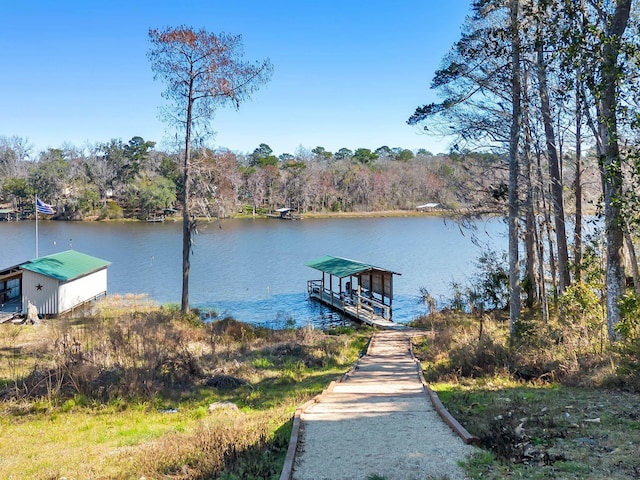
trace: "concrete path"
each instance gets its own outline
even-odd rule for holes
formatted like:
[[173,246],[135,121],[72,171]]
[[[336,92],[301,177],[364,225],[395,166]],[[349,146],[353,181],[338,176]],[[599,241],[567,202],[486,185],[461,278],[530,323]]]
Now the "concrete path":
[[297,440],[297,449],[291,473],[284,471],[281,479],[312,480],[367,479],[374,475],[390,480],[421,479],[464,479],[464,473],[457,463],[473,452],[473,447],[467,444],[439,416],[424,388],[418,364],[411,353],[409,332],[375,332],[367,354],[361,358],[352,371],[340,382],[334,383],[313,402],[304,407],[300,415],[300,431]]

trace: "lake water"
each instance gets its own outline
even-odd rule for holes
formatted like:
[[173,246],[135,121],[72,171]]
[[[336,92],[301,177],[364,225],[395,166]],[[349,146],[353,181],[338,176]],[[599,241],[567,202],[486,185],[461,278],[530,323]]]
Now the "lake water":
[[[440,218],[424,217],[313,219],[290,221],[267,219],[224,220],[200,225],[191,258],[190,305],[248,322],[280,326],[291,320],[298,326],[310,323],[322,326],[339,321],[341,317],[307,298],[306,281],[321,278],[321,273],[307,267],[305,263],[325,255],[347,257],[400,273],[394,279],[393,320],[406,323],[425,311],[419,300],[420,287],[427,288],[441,307],[449,300],[452,281],[463,282],[474,272],[474,263],[480,252],[467,231],[463,233],[455,222]],[[108,290],[110,294],[145,293],[159,303],[179,303],[181,296],[181,224],[172,222],[155,224],[131,222],[69,222],[39,221],[39,255],[43,256],[72,249],[113,262],[108,269]],[[0,269],[12,266],[35,257],[35,222],[17,222],[0,222]],[[478,223],[480,240],[499,249],[506,248],[506,227],[499,219]]]

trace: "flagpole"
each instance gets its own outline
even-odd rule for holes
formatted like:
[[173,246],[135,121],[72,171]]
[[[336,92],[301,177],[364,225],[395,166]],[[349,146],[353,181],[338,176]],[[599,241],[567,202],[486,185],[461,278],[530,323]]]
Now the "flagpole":
[[38,243],[38,216],[37,199],[37,195],[35,195],[35,205],[34,203],[35,209],[35,259],[39,258]]

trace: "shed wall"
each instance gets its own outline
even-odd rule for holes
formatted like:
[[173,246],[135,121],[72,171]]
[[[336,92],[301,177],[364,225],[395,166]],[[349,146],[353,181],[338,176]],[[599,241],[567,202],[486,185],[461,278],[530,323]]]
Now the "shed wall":
[[379,294],[383,294],[387,297],[393,297],[392,284],[392,274],[383,274],[379,272],[373,272],[371,273],[363,273],[361,276],[361,286],[364,288]]
[[58,292],[59,280],[26,270],[23,270],[22,281],[22,313],[26,315],[29,301],[36,306],[39,314],[46,315],[54,315],[58,313]]
[[63,313],[77,306],[107,293],[107,268],[101,270],[60,285],[58,293],[58,313]]

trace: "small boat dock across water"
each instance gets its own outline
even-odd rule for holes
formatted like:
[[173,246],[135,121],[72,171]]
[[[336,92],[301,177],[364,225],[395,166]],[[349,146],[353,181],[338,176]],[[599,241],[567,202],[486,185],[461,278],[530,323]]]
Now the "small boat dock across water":
[[361,262],[344,258],[331,256],[326,256],[304,264],[309,267],[322,272],[322,278],[317,280],[309,280],[306,285],[310,297],[354,319],[373,326],[389,329],[396,329],[405,327],[392,321],[393,275],[400,275],[399,273]]
[[280,208],[275,210],[276,213],[272,213],[266,214],[267,218],[273,218],[285,220],[299,220],[303,218],[292,209],[284,207],[285,208]]

